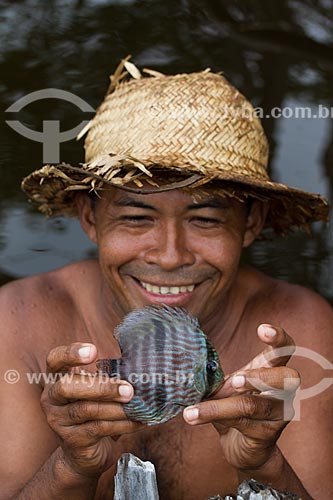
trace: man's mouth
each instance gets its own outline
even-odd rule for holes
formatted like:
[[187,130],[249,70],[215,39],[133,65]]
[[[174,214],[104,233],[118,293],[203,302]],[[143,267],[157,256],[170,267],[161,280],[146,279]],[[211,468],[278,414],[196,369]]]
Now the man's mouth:
[[190,280],[186,283],[178,281],[172,282],[168,279],[167,284],[163,282],[162,277],[158,280],[157,276],[154,283],[144,281],[137,277],[127,275],[127,278],[130,278],[129,284],[131,283],[136,289],[134,297],[142,307],[142,301],[145,304],[165,304],[174,307],[186,307],[195,300],[199,300],[198,295],[198,290],[202,289],[204,294],[209,292],[207,286],[209,282],[205,280],[199,282]]
[[166,286],[164,285],[158,286],[147,282],[139,281],[140,285],[146,290],[150,293],[156,294],[159,295],[177,295],[183,293],[188,293],[193,291],[195,287],[195,284],[179,285]]

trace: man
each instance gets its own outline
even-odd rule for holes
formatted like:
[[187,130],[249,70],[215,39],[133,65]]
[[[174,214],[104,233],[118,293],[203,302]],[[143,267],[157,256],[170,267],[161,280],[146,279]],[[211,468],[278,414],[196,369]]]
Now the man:
[[[259,236],[264,226],[271,226],[278,233],[286,233],[291,226],[306,226],[314,220],[325,220],[329,209],[324,198],[271,182],[266,172],[268,151],[266,137],[247,100],[221,76],[208,71],[167,77],[152,71],[145,79],[126,59],[116,70],[107,94],[90,125],[86,143],[86,164],[79,168],[65,164],[39,169],[24,180],[23,188],[44,213],[79,216],[84,232],[98,245],[99,261],[80,262],[52,272],[11,283],[3,288],[1,300],[3,323],[1,362],[4,371],[16,369],[21,381],[12,385],[2,380],[1,428],[3,432],[1,460],[2,499],[111,499],[116,463],[121,453],[129,451],[155,464],[161,500],[202,500],[213,495],[234,492],[241,479],[253,477],[278,489],[295,492],[304,499],[333,498],[330,426],[332,415],[332,392],[327,390],[301,403],[299,418],[290,424],[294,395],[300,383],[307,388],[322,380],[322,370],[310,360],[293,356],[294,343],[332,360],[332,310],[327,303],[311,291],[272,279],[240,263],[241,251]],[[133,388],[127,381],[102,379],[80,373],[80,366],[94,374],[96,358],[121,356],[112,332],[127,312],[151,303],[181,306],[199,318],[200,324],[217,349],[227,379],[215,397],[189,408],[165,424],[149,427],[127,419],[121,405],[133,397]],[[46,372],[60,376],[33,385],[25,374]],[[128,72],[135,78],[121,82]]]

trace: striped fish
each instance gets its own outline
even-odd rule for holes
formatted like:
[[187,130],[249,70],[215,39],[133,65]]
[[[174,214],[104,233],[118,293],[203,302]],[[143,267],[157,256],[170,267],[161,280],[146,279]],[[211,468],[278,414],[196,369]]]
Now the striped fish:
[[114,334],[119,343],[122,355],[121,359],[101,359],[96,362],[99,372],[107,373],[111,377],[118,377],[131,383],[134,388],[134,395],[131,401],[123,405],[128,418],[151,425],[166,422],[181,412],[183,407],[198,403],[216,391],[223,384],[223,375],[218,356],[212,344],[200,328],[198,320],[183,309],[166,306],[151,305],[130,312],[115,330]]

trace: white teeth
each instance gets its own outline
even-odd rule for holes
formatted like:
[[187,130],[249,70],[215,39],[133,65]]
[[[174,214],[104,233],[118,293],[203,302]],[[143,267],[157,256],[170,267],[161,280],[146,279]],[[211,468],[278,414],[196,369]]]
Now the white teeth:
[[161,287],[140,281],[140,284],[149,292],[156,294],[166,295],[169,294],[176,294],[188,292],[192,292],[194,289],[195,285],[180,286],[173,286],[169,287],[165,286],[161,286]]

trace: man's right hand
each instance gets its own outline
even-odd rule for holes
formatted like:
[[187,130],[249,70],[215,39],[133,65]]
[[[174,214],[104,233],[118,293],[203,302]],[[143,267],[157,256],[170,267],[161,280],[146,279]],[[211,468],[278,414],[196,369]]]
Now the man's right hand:
[[96,347],[92,344],[74,343],[68,346],[60,346],[51,350],[47,358],[47,368],[49,373],[61,373],[60,378],[55,383],[46,385],[41,398],[41,405],[45,413],[49,425],[60,438],[60,445],[63,449],[65,465],[72,471],[88,477],[97,477],[114,464],[116,458],[114,454],[114,437],[127,433],[134,432],[144,427],[142,424],[128,420],[125,414],[121,404],[130,401],[134,393],[133,388],[128,382],[117,379],[109,378],[101,374],[86,374],[78,373],[78,367],[90,364],[96,360],[97,354]]

